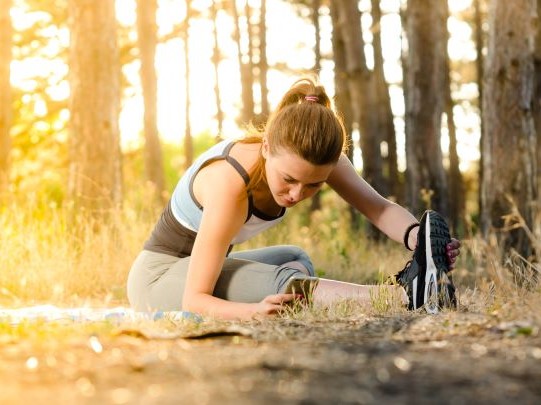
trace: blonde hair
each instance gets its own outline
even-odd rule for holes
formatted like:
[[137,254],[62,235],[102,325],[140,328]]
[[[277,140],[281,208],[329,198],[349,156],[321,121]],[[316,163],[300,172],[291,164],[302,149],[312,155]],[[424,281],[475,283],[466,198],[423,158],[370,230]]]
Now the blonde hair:
[[[331,101],[327,95],[324,88],[311,78],[304,78],[295,82],[282,98],[277,107],[266,123],[263,132],[246,138],[240,142],[253,143],[261,142],[264,135],[267,139],[270,153],[275,153],[279,149],[284,149],[297,155],[308,162],[315,165],[323,165],[336,163],[344,149],[346,140],[346,133],[342,120],[332,108]],[[264,167],[264,160],[261,155],[250,174],[249,190],[265,178]]]

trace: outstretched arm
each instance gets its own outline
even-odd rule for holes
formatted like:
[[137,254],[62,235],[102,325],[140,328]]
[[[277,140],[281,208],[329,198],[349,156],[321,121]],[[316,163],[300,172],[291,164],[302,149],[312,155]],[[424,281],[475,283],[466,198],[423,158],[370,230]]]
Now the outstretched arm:
[[[346,156],[342,155],[327,182],[343,199],[354,207],[385,234],[397,242],[404,243],[404,236],[407,229],[410,225],[418,221],[409,211],[397,204],[383,197],[358,174],[352,164]],[[447,251],[450,267],[453,268],[460,251],[461,242],[453,238],[447,247]],[[418,228],[413,228],[409,234],[408,247],[415,248],[417,241]]]
[[[411,224],[418,221],[409,211],[395,203],[383,197],[358,174],[352,164],[346,156],[342,154],[335,168],[329,177],[327,182],[343,199],[354,207],[379,229],[392,239],[398,242],[402,243],[406,228]],[[416,236],[417,230],[412,230],[410,237],[413,241],[409,246],[415,246]]]

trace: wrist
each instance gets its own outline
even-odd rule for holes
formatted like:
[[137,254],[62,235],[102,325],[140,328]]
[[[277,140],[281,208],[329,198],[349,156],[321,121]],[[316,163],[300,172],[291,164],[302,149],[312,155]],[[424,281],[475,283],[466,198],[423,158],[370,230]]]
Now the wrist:
[[412,249],[410,246],[411,246],[410,241],[410,235],[413,229],[414,229],[420,226],[421,225],[417,222],[410,224],[406,229],[404,233],[403,241],[404,245],[408,250],[412,251],[415,249],[415,245]]

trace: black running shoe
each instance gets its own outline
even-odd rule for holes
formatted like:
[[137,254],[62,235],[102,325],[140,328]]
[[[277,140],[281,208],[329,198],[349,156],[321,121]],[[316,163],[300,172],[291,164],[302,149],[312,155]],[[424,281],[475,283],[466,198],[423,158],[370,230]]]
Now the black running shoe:
[[442,216],[436,212],[428,210],[424,213],[420,222],[417,245],[414,252],[412,260],[407,263],[404,269],[396,275],[397,282],[405,288],[409,298],[408,309],[415,310],[422,307],[429,313],[433,314],[438,313],[440,309],[447,308],[455,309],[457,305],[455,290],[449,271],[450,267],[446,251],[446,246],[450,241],[450,235],[448,227]]

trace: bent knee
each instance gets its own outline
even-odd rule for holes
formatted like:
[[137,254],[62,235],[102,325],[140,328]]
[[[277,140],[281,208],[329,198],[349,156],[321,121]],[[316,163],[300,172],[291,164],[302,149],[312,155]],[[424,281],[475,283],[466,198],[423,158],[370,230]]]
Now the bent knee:
[[294,259],[291,261],[297,263],[301,266],[300,270],[304,273],[310,276],[314,276],[315,274],[314,267],[309,255],[301,248],[297,246],[290,246],[294,254]]
[[298,270],[305,274],[309,276],[313,275],[310,271],[310,270],[303,262],[299,261],[293,261],[285,263],[280,267]]

